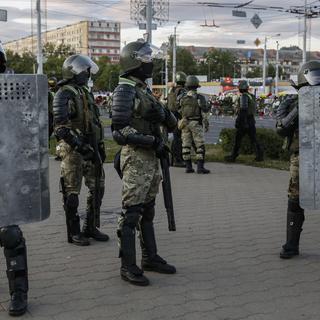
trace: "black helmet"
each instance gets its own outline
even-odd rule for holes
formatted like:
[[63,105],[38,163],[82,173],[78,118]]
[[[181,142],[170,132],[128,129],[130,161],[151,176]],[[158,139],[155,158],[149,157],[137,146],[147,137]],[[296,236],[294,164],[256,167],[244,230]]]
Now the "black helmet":
[[249,85],[247,81],[245,80],[240,80],[238,84],[238,89],[241,90],[247,90],[249,89]]
[[184,72],[180,71],[179,70],[176,74],[175,79],[175,81],[177,84],[184,85],[186,81],[187,77],[187,76]]
[[305,63],[301,66],[298,72],[298,87],[303,87],[301,86],[310,85],[312,86],[316,85],[320,85],[320,61],[318,60],[313,60]]
[[200,87],[199,83],[199,79],[195,76],[193,75],[189,75],[189,77],[188,75],[186,79],[185,86],[188,88],[198,88]]
[[87,56],[80,54],[76,54],[67,58],[64,62],[62,68],[62,75],[64,80],[69,80],[74,79],[77,84],[81,85],[85,85],[90,77],[90,74],[95,74],[99,71],[99,67]]
[[151,77],[152,73],[152,69],[153,65],[152,60],[156,53],[153,47],[142,39],[132,42],[128,43],[122,50],[120,54],[120,68],[121,66],[120,75],[122,76],[127,75],[138,69],[144,66],[149,66],[148,70],[144,70],[149,74],[141,74],[141,76],[145,76],[145,78]]

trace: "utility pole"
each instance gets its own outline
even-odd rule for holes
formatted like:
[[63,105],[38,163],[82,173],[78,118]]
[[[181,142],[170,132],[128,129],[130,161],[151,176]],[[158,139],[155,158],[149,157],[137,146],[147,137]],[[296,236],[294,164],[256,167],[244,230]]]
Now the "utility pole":
[[41,0],[37,0],[36,6],[37,18],[37,59],[38,67],[37,74],[43,74],[43,57],[42,48],[41,29]]
[[276,45],[277,43],[276,58],[276,68],[275,85],[275,95],[278,96],[278,87],[279,71],[279,43],[277,40]]
[[180,25],[180,21],[178,21],[174,28],[173,43],[173,57],[172,61],[173,65],[172,80],[173,84],[175,82],[176,74],[176,29],[178,25],[179,23]]
[[168,96],[168,45],[166,46],[165,59],[165,98],[169,97]]
[[266,71],[267,55],[267,36],[265,36],[264,48],[263,63],[263,90],[265,94],[266,92]]
[[146,7],[146,29],[148,37],[147,36],[147,41],[148,43],[152,43],[152,26],[153,8],[153,4],[152,0],[147,0]]
[[307,58],[306,59],[307,54],[306,50],[307,46],[307,0],[305,0],[304,17],[304,22],[303,39],[303,54],[302,63],[305,63]]

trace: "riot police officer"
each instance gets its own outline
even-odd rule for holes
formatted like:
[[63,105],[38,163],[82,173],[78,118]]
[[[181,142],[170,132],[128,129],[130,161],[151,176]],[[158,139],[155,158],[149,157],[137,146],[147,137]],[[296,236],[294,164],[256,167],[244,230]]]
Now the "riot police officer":
[[48,80],[48,108],[49,126],[49,138],[50,138],[52,134],[54,129],[53,118],[53,104],[54,96],[57,90],[57,78],[55,77],[50,77]]
[[192,168],[191,153],[192,144],[195,144],[197,164],[197,174],[207,174],[211,172],[208,169],[204,168],[205,152],[204,130],[203,125],[207,132],[209,124],[207,117],[210,107],[209,103],[207,103],[204,96],[197,93],[197,89],[200,87],[198,77],[191,75],[187,77],[185,84],[187,91],[178,97],[179,101],[179,111],[181,118],[179,121],[179,127],[182,133],[182,153],[186,166],[186,173],[193,173],[194,169]]
[[[287,259],[299,255],[299,246],[300,236],[305,218],[304,213],[304,209],[300,207],[299,198],[299,123],[298,100],[298,95],[288,95],[281,103],[277,110],[277,121],[276,126],[278,134],[286,138],[286,144],[287,148],[290,152],[290,176],[288,192],[287,219],[286,238],[286,242],[282,247],[280,254],[280,258]],[[320,85],[320,61],[310,61],[303,64],[300,68],[298,74],[298,81],[297,85],[293,85],[296,91],[304,86]]]
[[[18,225],[10,225],[6,226],[0,226],[0,246],[4,248],[4,254],[6,259],[8,283],[9,283],[9,289],[11,298],[8,310],[9,314],[13,316],[19,316],[25,313],[27,309],[28,276],[27,257],[27,252],[25,240],[22,231]],[[14,72],[6,67],[7,60],[5,51],[0,42],[0,74],[10,74]]]
[[[121,146],[120,167],[122,178],[122,212],[118,226],[118,232],[121,262],[120,274],[122,279],[136,285],[144,286],[149,284],[149,280],[143,275],[143,271],[152,271],[161,273],[172,274],[176,272],[175,268],[158,255],[153,222],[155,214],[155,201],[161,178],[159,171],[159,158],[168,151],[160,134],[160,125],[166,126],[169,131],[173,131],[176,126],[176,120],[173,114],[159,103],[148,88],[145,81],[152,76],[153,65],[152,58],[153,52],[149,44],[141,40],[128,43],[122,50],[120,56],[121,75],[117,86],[113,93],[112,116],[113,139]],[[136,264],[135,232],[136,228],[139,229],[142,253],[141,270]]]
[[[98,70],[98,66],[88,57],[80,54],[69,56],[64,62],[62,68],[63,80],[54,98],[53,107],[55,130],[55,135],[60,139],[57,149],[57,155],[62,158],[61,167],[61,188],[66,218],[68,242],[82,246],[89,245],[88,237],[99,241],[106,241],[110,238],[97,229],[100,225],[100,207],[104,192],[104,174],[102,163],[105,159],[103,128],[99,119],[99,112],[92,95],[86,87],[91,74],[95,74]],[[80,232],[80,219],[78,215],[79,196],[82,182],[84,176],[85,183],[89,190],[86,214],[82,232]]]
[[255,96],[248,92],[249,86],[247,80],[240,80],[238,87],[240,94],[236,102],[236,111],[237,117],[235,123],[236,130],[235,141],[233,149],[230,155],[226,156],[225,160],[229,162],[235,162],[236,158],[238,157],[242,139],[246,133],[248,134],[251,142],[255,150],[256,156],[255,161],[263,161],[263,151],[256,137],[255,116],[256,109],[256,105]]
[[[175,81],[176,85],[171,88],[168,94],[167,103],[168,109],[174,114],[177,119],[180,119],[180,115],[178,111],[178,97],[182,95],[182,94],[186,92],[185,85],[186,80],[187,76],[184,72],[180,71],[176,73]],[[176,128],[173,133],[173,138],[171,146],[172,160],[172,165],[176,167],[185,167],[182,156],[182,147],[181,130],[178,128]]]

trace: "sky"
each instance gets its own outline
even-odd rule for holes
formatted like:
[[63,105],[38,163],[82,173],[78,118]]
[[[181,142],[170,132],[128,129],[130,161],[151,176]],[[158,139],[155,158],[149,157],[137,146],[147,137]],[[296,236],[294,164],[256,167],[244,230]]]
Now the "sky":
[[[269,10],[257,10],[241,9],[247,13],[247,18],[233,17],[231,8],[212,8],[198,3],[207,1],[206,0],[169,0],[169,20],[152,32],[152,42],[158,46],[167,41],[176,26],[178,45],[188,45],[212,47],[247,47],[256,48],[254,42],[258,37],[262,42],[260,49],[263,45],[264,39],[268,36],[268,48],[275,48],[278,40],[280,47],[294,45],[302,46],[302,37],[303,19],[299,19],[297,15]],[[121,22],[121,45],[142,37],[145,31],[138,29],[136,22],[130,19],[130,0],[47,0],[47,26],[48,30],[56,28],[82,20],[93,19],[101,19],[112,20]],[[31,1],[35,4],[36,0],[0,0],[0,9],[8,10],[8,22],[0,22],[0,41],[5,42],[17,39],[31,34],[32,27],[31,18]],[[320,50],[320,18],[308,20],[308,40],[307,49]],[[304,5],[305,0],[282,0],[279,5],[279,0],[255,0],[251,3],[255,5],[280,6],[287,8]],[[263,22],[257,30],[250,21],[254,14],[258,14]],[[241,4],[249,0],[207,0],[208,2]],[[219,28],[201,27],[206,21],[210,24],[214,21]],[[319,5],[320,12],[320,0],[307,0],[310,5]],[[246,40],[244,45],[237,44],[237,40]]]

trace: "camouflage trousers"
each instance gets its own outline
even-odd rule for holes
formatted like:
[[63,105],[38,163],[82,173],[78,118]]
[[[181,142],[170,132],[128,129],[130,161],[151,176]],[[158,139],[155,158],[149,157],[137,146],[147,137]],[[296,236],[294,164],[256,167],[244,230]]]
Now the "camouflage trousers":
[[159,160],[155,155],[155,151],[126,145],[121,149],[120,165],[123,176],[122,181],[122,205],[124,209],[136,205],[141,205],[149,203],[155,199],[159,189],[159,184],[161,180],[161,176],[159,170]]
[[[67,196],[71,194],[80,194],[82,183],[82,179],[84,176],[84,181],[90,192],[94,192],[96,179],[95,172],[95,166],[92,161],[87,161],[83,160],[81,154],[73,150],[70,145],[63,141],[61,141],[56,148],[57,154],[62,159],[61,166],[61,176],[63,179],[65,194]],[[100,188],[103,189],[105,184],[105,175],[103,169],[100,179]]]
[[182,152],[183,160],[190,160],[191,158],[191,149],[194,141],[194,144],[196,148],[196,159],[199,160],[204,160],[205,150],[204,134],[203,127],[199,122],[200,121],[189,120],[188,122],[182,130],[181,136],[182,138]]
[[292,200],[298,200],[299,202],[299,153],[295,153],[291,155],[290,160],[290,178],[288,192],[288,198]]

